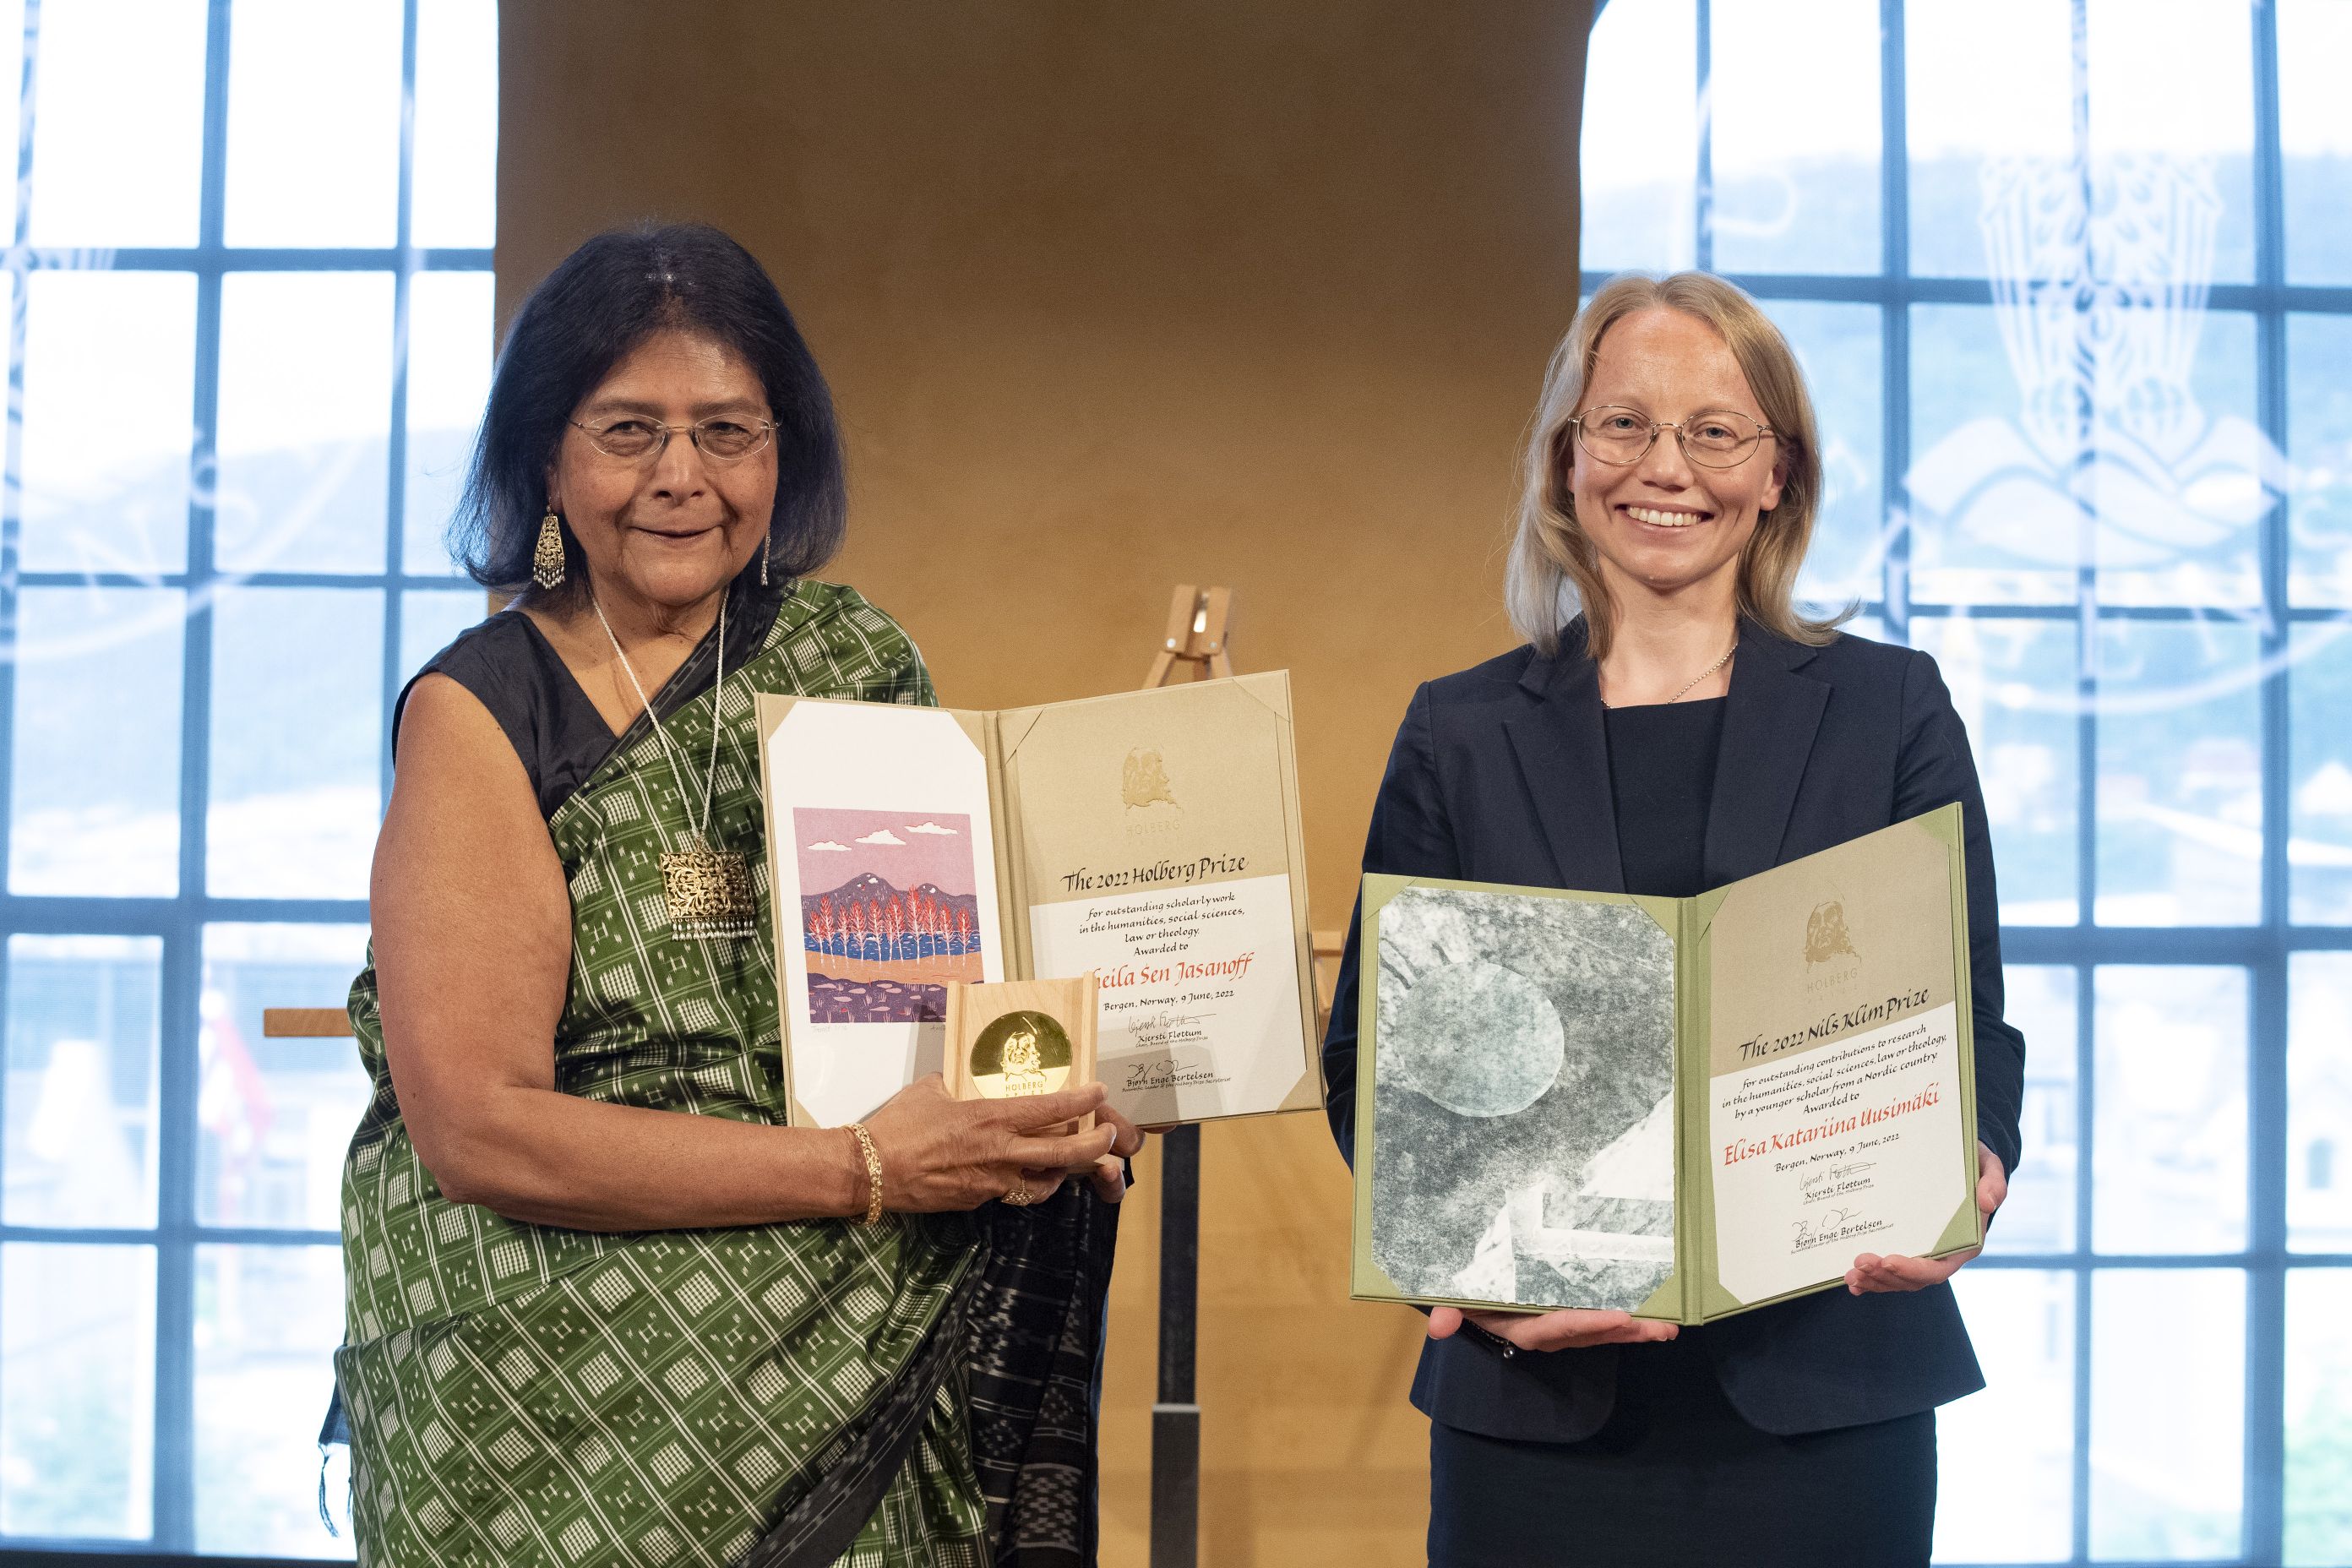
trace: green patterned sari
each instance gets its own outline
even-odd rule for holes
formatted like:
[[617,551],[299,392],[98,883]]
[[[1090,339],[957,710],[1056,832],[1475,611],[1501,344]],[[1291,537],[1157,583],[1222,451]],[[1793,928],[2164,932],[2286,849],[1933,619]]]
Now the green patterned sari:
[[[821,1530],[793,1533],[815,1513],[854,1506],[863,1522],[841,1563],[945,1565],[1092,1561],[1092,1423],[1087,1403],[1109,1260],[1109,1224],[1075,1183],[1034,1218],[994,1206],[982,1215],[602,1235],[520,1223],[444,1198],[410,1143],[387,1071],[373,966],[354,982],[349,1010],[375,1093],[351,1148],[342,1191],[348,1340],[335,1363],[353,1441],[353,1518],[364,1565],[802,1564]],[[848,589],[804,582],[772,595],[738,584],[730,621],[712,843],[751,851],[761,908],[758,937],[697,941],[668,931],[657,859],[691,820],[647,719],[619,739],[582,728],[582,695],[533,627],[511,611],[468,634],[433,664],[485,697],[530,771],[571,889],[572,966],[554,1045],[557,1088],[589,1100],[765,1123],[784,1121],[752,690],[927,705],[934,697],[918,653],[898,626]],[[710,637],[655,700],[674,745],[698,758],[710,739]]]

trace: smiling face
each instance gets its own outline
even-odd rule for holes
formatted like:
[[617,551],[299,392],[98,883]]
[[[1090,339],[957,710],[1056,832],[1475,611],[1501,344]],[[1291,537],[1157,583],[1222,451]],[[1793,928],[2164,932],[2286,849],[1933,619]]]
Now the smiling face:
[[[1783,483],[1777,443],[1768,436],[1736,468],[1712,468],[1689,463],[1671,430],[1661,430],[1647,453],[1630,466],[1601,462],[1573,443],[1570,481],[1577,521],[1597,551],[1601,573],[1620,609],[1632,608],[1645,597],[1721,596],[1727,614],[1734,602],[1739,555],[1757,529],[1759,513],[1778,506]],[[1578,412],[1616,405],[1659,423],[1689,422],[1706,413],[1727,411],[1769,425],[1730,348],[1710,324],[1683,311],[1656,306],[1630,313],[1605,330]]]
[[[547,479],[551,505],[562,515],[588,560],[591,580],[608,610],[625,598],[654,613],[683,611],[712,595],[745,567],[764,543],[778,485],[775,444],[732,463],[711,462],[681,428],[675,429],[657,457],[623,459],[600,451],[576,424],[568,426]],[[614,418],[633,416],[681,427],[718,415],[770,417],[764,388],[750,363],[712,339],[686,331],[664,331],[650,337],[622,359],[572,414],[572,419],[602,427]]]

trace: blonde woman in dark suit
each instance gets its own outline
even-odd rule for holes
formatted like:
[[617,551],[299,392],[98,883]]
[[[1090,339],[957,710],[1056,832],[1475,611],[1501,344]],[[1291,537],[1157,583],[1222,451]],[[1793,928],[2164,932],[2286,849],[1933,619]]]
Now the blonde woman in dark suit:
[[[1722,279],[1620,276],[1597,292],[1553,357],[1529,448],[1506,596],[1525,647],[1421,688],[1408,705],[1375,805],[1363,870],[1674,896],[1691,895],[1957,800],[1965,815],[1982,1211],[1997,1209],[2019,1152],[2023,1040],[2005,1021],[1991,850],[1967,736],[1930,657],[1844,635],[1791,603],[1822,486],[1811,403],[1793,354],[1755,302]],[[1447,1567],[1683,1563],[1733,1550],[1746,1564],[1926,1563],[1937,1493],[1934,1408],[1983,1385],[1948,1280],[1961,1262],[1864,1254],[1853,1258],[1845,1285],[1693,1330],[1583,1310],[1527,1315],[1434,1309],[1412,1397],[1432,1419],[1431,1562]],[[1351,929],[1324,1050],[1328,1110],[1340,1147],[1352,1157],[1359,946]]]

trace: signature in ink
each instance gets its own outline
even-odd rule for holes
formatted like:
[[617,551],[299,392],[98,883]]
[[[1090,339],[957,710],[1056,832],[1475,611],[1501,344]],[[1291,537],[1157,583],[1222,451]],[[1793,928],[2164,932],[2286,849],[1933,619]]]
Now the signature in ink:
[[1130,1093],[1170,1089],[1184,1086],[1217,1084],[1227,1080],[1205,1066],[1181,1067],[1171,1057],[1132,1065],[1122,1086],[1123,1090]]
[[1853,1211],[1843,1208],[1826,1212],[1817,1216],[1793,1221],[1795,1248],[1801,1249],[1834,1239],[1840,1227]]

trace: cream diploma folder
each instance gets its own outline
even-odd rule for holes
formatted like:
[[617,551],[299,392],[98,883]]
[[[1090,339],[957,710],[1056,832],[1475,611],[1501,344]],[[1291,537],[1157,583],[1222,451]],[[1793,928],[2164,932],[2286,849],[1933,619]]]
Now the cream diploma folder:
[[1352,1289],[1355,1298],[1531,1310],[1580,1306],[1695,1324],[1838,1283],[1860,1252],[1937,1257],[1979,1245],[1972,1043],[1960,808],[1955,804],[1690,899],[1667,899],[1374,876],[1363,879],[1361,943],[1376,982],[1361,987]]
[[1319,1105],[1304,863],[1286,673],[1271,672],[995,713],[756,695],[785,1076],[793,1125],[835,1125],[864,1116],[916,1077],[942,1068],[946,983],[1099,976],[1097,1069],[1115,1108],[1141,1124],[1189,1122]]

